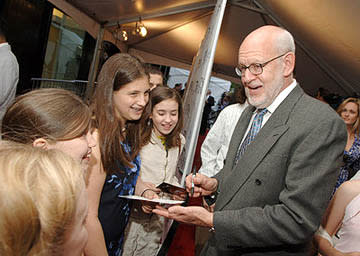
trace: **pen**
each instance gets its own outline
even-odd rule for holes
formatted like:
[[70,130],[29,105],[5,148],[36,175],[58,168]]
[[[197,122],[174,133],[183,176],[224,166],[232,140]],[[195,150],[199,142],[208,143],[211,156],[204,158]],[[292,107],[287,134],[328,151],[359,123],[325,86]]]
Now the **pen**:
[[194,192],[194,178],[196,175],[196,167],[193,168],[192,177],[191,192],[191,198],[193,196]]

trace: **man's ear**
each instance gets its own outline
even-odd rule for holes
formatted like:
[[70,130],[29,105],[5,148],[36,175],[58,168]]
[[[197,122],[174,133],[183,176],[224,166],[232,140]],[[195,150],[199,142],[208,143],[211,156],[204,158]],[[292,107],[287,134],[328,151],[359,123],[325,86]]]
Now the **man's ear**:
[[37,138],[39,139],[35,139],[32,144],[35,147],[43,148],[44,149],[48,149],[48,146],[49,144],[47,140],[43,138]]
[[286,77],[290,76],[293,72],[295,67],[295,54],[292,52],[290,52],[286,54],[285,59],[284,76]]

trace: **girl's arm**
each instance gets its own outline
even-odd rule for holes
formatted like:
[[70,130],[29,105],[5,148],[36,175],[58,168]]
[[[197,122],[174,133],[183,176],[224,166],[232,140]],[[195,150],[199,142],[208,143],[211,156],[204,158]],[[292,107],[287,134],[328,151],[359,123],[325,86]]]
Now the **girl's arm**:
[[[331,238],[337,232],[341,225],[344,217],[346,207],[351,201],[358,193],[354,189],[354,185],[348,182],[344,182],[339,188],[334,195],[323,217],[322,226],[323,228],[329,235]],[[331,256],[358,255],[356,254],[349,254],[343,253],[334,248],[330,242],[322,236],[315,234],[314,239],[315,244],[318,249],[319,253],[324,256]]]
[[85,248],[85,256],[106,256],[108,255],[106,247],[105,242],[104,236],[101,224],[98,218],[98,213],[100,198],[104,183],[106,178],[106,174],[102,167],[97,132],[96,130],[93,135],[97,142],[97,144],[92,150],[92,154],[90,163],[89,168],[89,178],[87,187],[88,199],[88,215],[86,221],[86,227],[88,231],[88,240],[87,244]]
[[[142,177],[138,177],[135,190],[135,195],[141,196],[146,198],[151,199],[159,198],[158,193],[162,191],[156,187],[153,183],[149,182],[145,182],[140,178]],[[142,209],[144,212],[149,214],[152,213],[152,209],[155,207],[155,203],[149,202],[141,201],[142,205]]]

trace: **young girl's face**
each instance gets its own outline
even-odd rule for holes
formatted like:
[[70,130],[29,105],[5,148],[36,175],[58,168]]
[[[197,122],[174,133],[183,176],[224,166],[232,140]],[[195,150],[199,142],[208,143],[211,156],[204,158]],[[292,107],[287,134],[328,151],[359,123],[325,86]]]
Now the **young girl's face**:
[[149,84],[148,77],[143,77],[135,80],[121,87],[118,91],[114,91],[113,96],[113,101],[115,106],[115,110],[117,115],[121,120],[128,121],[136,120],[140,119],[140,118],[147,103],[149,98],[149,92],[150,88]]
[[84,170],[87,170],[91,154],[92,148],[96,145],[96,141],[89,130],[87,133],[83,135],[73,139],[62,141],[58,141],[54,143],[49,144],[48,148],[50,149],[53,148],[58,149],[66,153],[72,157],[76,160],[79,161]]
[[171,133],[175,127],[178,121],[178,117],[179,115],[178,110],[179,106],[176,100],[174,99],[166,99],[157,104],[153,107],[152,113],[150,117],[152,119],[153,123],[153,127],[156,135],[161,136],[165,136]]
[[84,183],[76,208],[75,215],[73,221],[68,228],[64,238],[65,242],[64,243],[64,251],[63,255],[70,256],[81,256],[84,248],[88,240],[88,232],[85,226],[85,222],[88,212],[88,200],[86,191]]

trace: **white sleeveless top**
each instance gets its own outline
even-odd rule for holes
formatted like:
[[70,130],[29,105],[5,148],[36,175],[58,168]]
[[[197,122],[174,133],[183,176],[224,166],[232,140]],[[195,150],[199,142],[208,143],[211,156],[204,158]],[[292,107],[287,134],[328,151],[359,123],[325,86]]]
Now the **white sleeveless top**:
[[334,248],[340,251],[345,253],[349,252],[360,251],[360,193],[346,206],[345,213],[341,227],[337,233],[337,235],[333,237],[334,244]]

